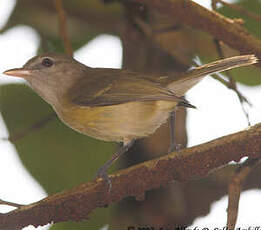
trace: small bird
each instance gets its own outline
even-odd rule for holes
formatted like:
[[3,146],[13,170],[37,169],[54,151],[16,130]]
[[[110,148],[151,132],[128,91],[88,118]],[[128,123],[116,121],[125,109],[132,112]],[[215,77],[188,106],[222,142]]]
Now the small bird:
[[86,135],[102,140],[107,141],[122,142],[123,146],[116,154],[99,169],[97,176],[105,179],[110,183],[107,173],[108,168],[132,145],[135,139],[145,137],[155,132],[156,129],[167,120],[172,112],[179,106],[195,108],[183,96],[187,91],[201,80],[205,76],[217,72],[228,70],[236,67],[245,66],[257,63],[257,58],[253,55],[242,55],[216,61],[190,70],[178,76],[178,80],[171,75],[154,77],[139,73],[121,69],[97,68],[91,68],[80,63],[71,57],[63,54],[51,53],[47,53],[35,57],[29,60],[22,68],[18,68],[5,71],[4,74],[24,78],[35,92],[39,94],[42,98],[52,106],[61,120],[70,127],[75,130]]

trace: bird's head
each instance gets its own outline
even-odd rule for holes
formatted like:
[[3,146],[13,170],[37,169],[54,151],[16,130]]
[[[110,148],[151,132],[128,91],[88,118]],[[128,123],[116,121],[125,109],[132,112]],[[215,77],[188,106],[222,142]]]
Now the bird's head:
[[47,53],[32,58],[21,68],[17,68],[8,70],[4,72],[4,74],[12,76],[24,78],[34,90],[48,102],[53,105],[63,93],[80,77],[81,77],[88,67],[78,62],[71,57],[63,54],[51,53]]

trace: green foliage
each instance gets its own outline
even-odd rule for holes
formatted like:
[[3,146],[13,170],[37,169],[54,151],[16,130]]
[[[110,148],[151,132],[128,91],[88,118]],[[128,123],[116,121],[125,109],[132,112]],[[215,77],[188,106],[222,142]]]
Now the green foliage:
[[[229,7],[225,7],[227,6],[219,8],[218,12],[228,17],[233,19],[238,18],[240,18],[244,20],[244,24],[243,25],[250,33],[259,38],[261,38],[261,31],[260,24],[260,20],[258,20],[248,16],[247,14],[243,13]],[[245,10],[246,10],[257,15],[258,15],[261,17],[260,11],[261,13],[261,2],[258,0],[250,0],[252,1],[246,0],[240,0],[236,3],[240,6]]]
[[[245,14],[234,9],[232,9],[228,7],[221,7],[218,11],[222,14],[228,17],[233,19],[238,18],[240,18],[244,20],[244,22],[243,26],[247,29],[249,33],[256,37],[261,38],[261,33],[260,20],[255,19]],[[248,85],[253,86],[261,84],[261,72],[260,68],[250,67],[246,68],[243,68],[232,70],[232,76],[239,82]],[[258,0],[240,0],[237,4],[247,11],[254,13],[260,16],[261,16],[260,11],[261,13],[261,2]]]

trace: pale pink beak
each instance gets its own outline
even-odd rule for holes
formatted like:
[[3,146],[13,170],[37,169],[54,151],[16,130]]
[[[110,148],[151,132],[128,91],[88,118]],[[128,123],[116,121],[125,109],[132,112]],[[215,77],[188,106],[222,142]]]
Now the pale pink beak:
[[31,70],[27,70],[23,68],[14,68],[16,69],[11,69],[4,72],[2,73],[4,74],[12,76],[25,78],[30,75],[31,75],[32,71]]

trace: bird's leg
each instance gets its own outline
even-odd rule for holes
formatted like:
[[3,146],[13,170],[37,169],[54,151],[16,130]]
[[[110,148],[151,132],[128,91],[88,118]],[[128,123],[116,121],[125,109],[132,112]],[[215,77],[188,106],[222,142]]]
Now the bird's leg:
[[133,138],[132,140],[126,143],[125,145],[125,142],[116,153],[112,155],[112,157],[97,171],[95,179],[96,178],[102,178],[106,181],[109,186],[109,191],[111,188],[111,181],[109,177],[108,176],[107,171],[114,162],[121,156],[126,152],[127,152],[130,147],[134,144],[135,140]]
[[176,110],[175,110],[170,113],[169,125],[170,129],[170,144],[169,148],[168,153],[170,153],[174,151],[179,151],[181,147],[179,143],[178,145],[176,142],[175,133],[175,128],[176,114]]

